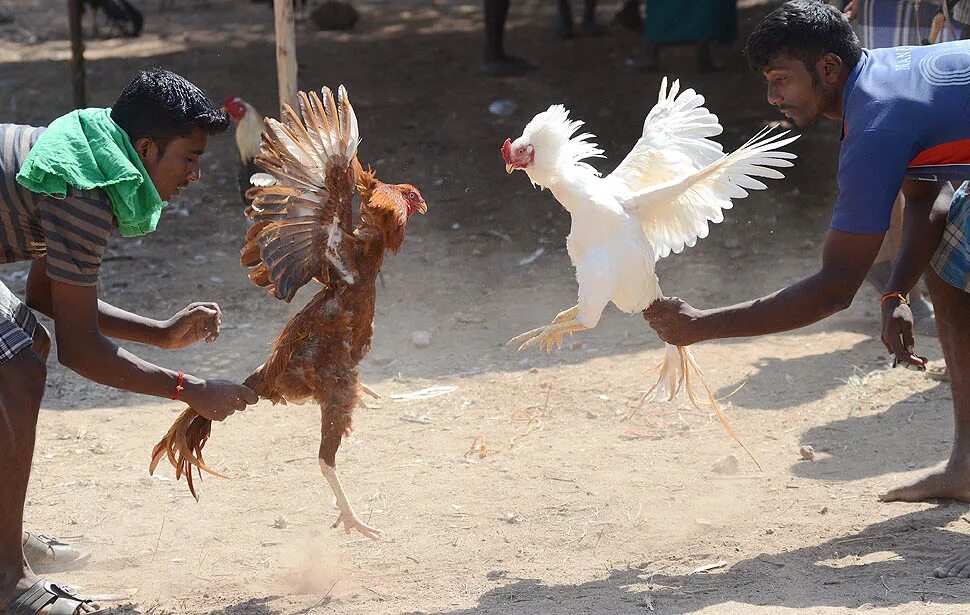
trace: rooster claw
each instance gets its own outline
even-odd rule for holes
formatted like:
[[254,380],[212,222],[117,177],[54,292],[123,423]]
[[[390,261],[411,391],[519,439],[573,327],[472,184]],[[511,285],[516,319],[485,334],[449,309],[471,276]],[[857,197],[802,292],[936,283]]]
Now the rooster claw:
[[507,342],[506,343],[507,346],[514,346],[519,345],[518,351],[520,351],[527,347],[527,344],[533,339],[543,332],[547,328],[544,326],[526,332],[514,337]]
[[344,525],[345,533],[349,534],[356,530],[366,537],[376,541],[379,540],[383,532],[379,529],[368,526],[361,521],[352,513],[349,514],[341,512],[336,521],[330,527],[336,529],[342,522]]
[[520,344],[517,351],[522,351],[537,345],[548,353],[550,353],[555,349],[562,349],[564,332],[559,330],[554,330],[555,324],[535,329],[519,335],[507,342],[507,345],[513,345]]

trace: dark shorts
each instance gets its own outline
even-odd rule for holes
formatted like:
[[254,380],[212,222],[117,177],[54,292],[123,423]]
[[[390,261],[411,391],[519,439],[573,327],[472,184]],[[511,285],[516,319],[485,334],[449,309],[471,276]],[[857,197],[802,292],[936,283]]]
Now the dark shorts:
[[954,193],[942,239],[931,261],[932,266],[945,282],[965,292],[970,292],[970,185],[965,183]]
[[4,285],[0,282],[0,364],[7,362],[23,349],[29,347],[33,344],[33,338],[37,324],[35,317],[29,308],[21,301]]

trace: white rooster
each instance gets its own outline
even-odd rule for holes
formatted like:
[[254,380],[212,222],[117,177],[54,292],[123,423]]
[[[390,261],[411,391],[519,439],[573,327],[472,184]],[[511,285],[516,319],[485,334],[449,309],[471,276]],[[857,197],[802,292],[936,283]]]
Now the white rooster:
[[[736,151],[725,156],[720,144],[708,138],[723,132],[716,116],[704,107],[704,98],[691,88],[680,93],[679,80],[669,89],[664,77],[657,103],[645,119],[642,135],[628,155],[610,175],[604,177],[582,160],[603,155],[588,132],[574,136],[584,122],[570,119],[563,105],[554,105],[532,118],[519,138],[505,141],[502,150],[508,172],[524,170],[533,184],[549,189],[571,216],[571,231],[565,242],[580,285],[577,305],[558,314],[551,324],[523,333],[508,342],[522,350],[537,344],[548,351],[561,346],[564,335],[595,327],[610,300],[622,311],[633,314],[641,311],[663,296],[655,272],[655,262],[707,236],[710,223],[723,221],[723,209],[732,208],[732,198],[745,198],[750,190],[767,188],[758,178],[784,178],[774,167],[790,167],[796,155],[779,150],[799,138],[765,128]],[[691,401],[698,403],[690,382],[692,370],[704,384],[698,367],[689,349],[667,345],[658,381],[647,394],[668,401],[684,387]],[[725,426],[730,431],[709,391],[712,404]]]

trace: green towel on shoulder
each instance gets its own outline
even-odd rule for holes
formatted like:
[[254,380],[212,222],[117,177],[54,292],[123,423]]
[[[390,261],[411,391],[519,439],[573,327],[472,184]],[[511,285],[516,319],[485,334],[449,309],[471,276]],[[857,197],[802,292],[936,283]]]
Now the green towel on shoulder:
[[162,210],[167,204],[160,196],[126,133],[110,116],[110,108],[90,108],[73,111],[53,121],[31,149],[16,177],[18,183],[32,192],[64,198],[70,185],[82,190],[103,189],[108,196],[121,234],[126,237],[143,235],[154,231]]

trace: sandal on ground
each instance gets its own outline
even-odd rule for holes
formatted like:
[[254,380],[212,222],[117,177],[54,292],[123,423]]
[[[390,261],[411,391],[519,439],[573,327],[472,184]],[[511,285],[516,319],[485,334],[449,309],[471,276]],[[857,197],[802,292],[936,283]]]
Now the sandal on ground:
[[23,545],[24,555],[33,572],[41,574],[47,574],[79,568],[86,564],[91,557],[91,551],[87,549],[78,549],[67,543],[47,535],[27,532],[27,539]]
[[80,609],[85,604],[92,604],[91,600],[82,599],[48,580],[42,578],[2,610],[3,615],[35,615],[46,607],[50,607],[49,615],[92,615],[105,612],[101,610],[86,613]]

